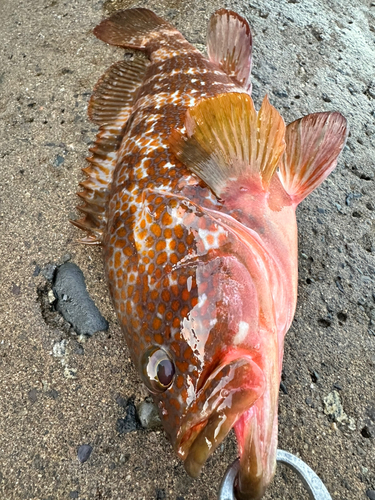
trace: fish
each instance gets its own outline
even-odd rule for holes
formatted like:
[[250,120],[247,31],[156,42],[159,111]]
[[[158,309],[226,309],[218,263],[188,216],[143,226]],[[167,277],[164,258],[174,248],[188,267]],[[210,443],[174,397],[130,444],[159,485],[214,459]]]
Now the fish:
[[163,427],[189,475],[197,477],[207,459],[234,427],[241,461],[236,482],[236,495],[239,500],[260,500],[273,477],[276,468],[278,395],[282,366],[284,337],[293,320],[297,298],[297,241],[296,206],[324,180],[335,167],[348,133],[347,120],[337,111],[312,113],[287,125],[266,95],[257,112],[251,96],[252,36],[247,19],[228,9],[220,9],[211,16],[208,28],[206,57],[188,42],[170,23],[144,7],[118,11],[95,27],[94,34],[105,43],[133,51],[133,55],[113,64],[97,82],[88,105],[88,116],[99,128],[78,194],[84,203],[76,208],[84,215],[73,223],[87,234],[79,241],[91,245],[101,245],[110,294],[134,364],[158,408]]

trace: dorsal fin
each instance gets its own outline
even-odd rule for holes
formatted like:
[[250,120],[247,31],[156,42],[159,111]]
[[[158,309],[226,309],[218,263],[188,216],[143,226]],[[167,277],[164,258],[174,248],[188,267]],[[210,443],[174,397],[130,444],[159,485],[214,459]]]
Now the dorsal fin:
[[203,180],[214,192],[217,196],[223,198],[229,185],[239,179],[261,179],[263,188],[267,189],[285,146],[284,139],[285,126],[283,120],[277,111],[269,102],[266,96],[257,115],[251,97],[244,93],[227,93],[200,101],[197,105],[187,111],[186,124],[186,136],[175,130],[170,140],[172,150],[179,160]]
[[252,61],[252,37],[249,25],[246,19],[231,10],[224,9],[220,9],[212,15],[209,23],[207,41],[207,50],[209,58],[212,62],[218,65],[234,82],[240,85],[250,94],[252,85],[250,81]]
[[92,121],[100,126],[94,145],[90,149],[92,156],[87,159],[91,165],[81,170],[87,175],[87,179],[79,184],[84,190],[78,194],[85,203],[77,209],[85,214],[81,219],[71,222],[78,227],[89,232],[91,236],[82,240],[81,243],[100,244],[104,227],[107,221],[105,215],[113,174],[117,161],[117,152],[123,138],[126,123],[130,115],[137,91],[143,80],[149,62],[144,59],[136,58],[129,61],[121,61],[112,65],[100,79],[94,89],[88,108],[88,114]]
[[119,61],[111,66],[98,81],[94,89],[88,105],[88,114],[90,119],[95,123],[99,125],[118,124],[122,126],[127,121],[131,107],[134,101],[135,94],[142,82],[149,62],[147,59],[137,57],[131,60]]
[[94,34],[101,40],[109,44],[126,48],[132,48],[140,50],[147,50],[147,45],[161,29],[169,28],[170,30],[177,31],[170,24],[158,16],[153,12],[144,8],[136,8],[118,11],[95,27]]
[[308,115],[289,124],[286,128],[285,140],[286,144],[285,152],[280,161],[279,168],[279,176],[285,190],[291,197],[296,206],[323,181],[336,166],[338,157],[345,144],[348,132],[346,119],[339,112],[323,112]]

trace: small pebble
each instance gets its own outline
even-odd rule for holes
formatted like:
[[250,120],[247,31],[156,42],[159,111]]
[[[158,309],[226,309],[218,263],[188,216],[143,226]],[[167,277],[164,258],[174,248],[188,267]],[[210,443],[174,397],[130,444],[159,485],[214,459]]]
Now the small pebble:
[[369,490],[369,488],[366,492],[367,497],[371,500],[375,500],[375,490]]
[[362,448],[359,446],[358,446],[355,448],[358,454],[363,457],[366,456],[366,451]]
[[348,422],[349,419],[342,406],[339,393],[335,390],[327,395],[327,396],[323,398],[324,406],[324,413],[332,418],[337,422],[342,424]]
[[28,397],[31,403],[34,404],[37,400],[37,389],[34,388],[28,392]]
[[375,426],[373,425],[365,425],[361,431],[361,435],[365,438],[368,439],[375,438]]
[[166,494],[164,489],[157,489],[156,492],[156,500],[166,500]]
[[83,444],[78,447],[77,454],[78,460],[82,463],[86,462],[89,458],[91,454],[93,449],[92,446],[91,446],[87,444]]
[[[370,419],[375,423],[375,405],[370,405],[367,409],[367,413]],[[372,359],[372,360],[375,365],[375,355]]]
[[71,255],[70,253],[66,253],[62,258],[62,262],[65,263],[71,260]]
[[[369,85],[367,90],[369,95],[373,98],[375,98],[375,82],[371,82],[370,85]],[[373,2],[371,5],[375,5]]]
[[341,284],[340,280],[335,280],[335,283],[337,287],[340,291],[340,292],[344,293],[344,290]]
[[345,201],[347,206],[350,206],[351,202],[353,199],[357,199],[362,197],[362,194],[358,193],[353,193],[353,192],[348,194]]
[[51,306],[56,300],[55,294],[54,294],[53,290],[49,290],[48,293],[48,301]]
[[54,357],[61,358],[65,356],[66,352],[67,340],[64,339],[60,341],[62,342],[55,342],[53,346],[52,352],[54,356]]
[[287,388],[283,382],[280,382],[280,388],[284,394],[288,395],[288,391]]
[[130,454],[121,454],[119,458],[119,462],[122,464],[126,463],[129,459],[130,458]]
[[59,394],[55,389],[51,389],[51,390],[47,392],[47,396],[48,396],[54,400],[56,400],[58,398]]
[[41,269],[39,265],[36,265],[34,270],[33,275],[35,277],[39,275],[41,271]]
[[63,164],[65,159],[65,158],[60,155],[57,155],[53,163],[53,166],[56,167],[57,167]]
[[116,403],[121,407],[125,409],[127,408],[128,403],[128,399],[123,398],[121,395],[118,395],[116,398]]
[[120,434],[125,434],[131,432],[136,431],[142,428],[141,424],[139,421],[133,399],[129,398],[127,402],[126,409],[126,417],[117,419],[117,432]]
[[151,402],[145,400],[140,403],[138,407],[138,416],[143,428],[149,429],[153,429],[160,428],[162,424],[159,415],[157,407]]
[[273,94],[277,96],[278,97],[282,98],[286,98],[288,97],[288,93],[286,91],[282,90],[276,90],[272,92],[274,93]]
[[75,354],[82,355],[84,355],[84,349],[82,345],[80,344],[78,344],[75,349],[75,351],[74,349]]
[[46,280],[50,282],[52,282],[54,277],[57,266],[54,264],[47,264],[41,271],[41,273]]

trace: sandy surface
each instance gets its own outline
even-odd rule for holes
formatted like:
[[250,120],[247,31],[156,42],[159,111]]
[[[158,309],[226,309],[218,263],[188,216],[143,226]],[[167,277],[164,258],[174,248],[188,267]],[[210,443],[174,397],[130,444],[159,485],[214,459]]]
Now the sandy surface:
[[[296,318],[287,337],[280,406],[279,447],[301,456],[322,478],[334,499],[366,499],[366,490],[375,490],[375,227],[374,223],[375,69],[375,3],[368,0],[326,1],[270,0],[251,3],[241,1],[188,1],[110,2],[79,0],[1,0],[0,59],[0,257],[1,261],[0,402],[0,499],[83,499],[87,500],[128,499],[214,500],[225,467],[236,457],[235,439],[231,435],[209,461],[199,480],[189,479],[161,430],[118,433],[118,420],[125,417],[125,401],[134,394],[136,405],[148,396],[132,366],[105,285],[100,250],[76,245],[78,232],[67,220],[75,217],[76,192],[88,146],[97,129],[86,118],[86,108],[92,86],[111,63],[123,58],[122,52],[97,40],[90,30],[112,9],[137,5],[148,6],[174,23],[197,48],[204,48],[207,20],[213,11],[226,5],[247,16],[254,31],[254,95],[257,107],[266,92],[287,122],[312,111],[337,110],[347,116],[352,133],[335,173],[297,209],[300,235],[299,266],[299,299]],[[70,260],[82,268],[91,297],[109,323],[109,330],[84,341],[69,328],[57,313],[50,314],[47,295],[50,288],[41,271],[48,264]],[[297,478],[279,466],[277,477],[265,498],[297,500],[307,498]],[[82,464],[77,458],[77,448],[85,443],[93,447],[89,459]],[[328,395],[336,403],[335,416],[330,408]]]

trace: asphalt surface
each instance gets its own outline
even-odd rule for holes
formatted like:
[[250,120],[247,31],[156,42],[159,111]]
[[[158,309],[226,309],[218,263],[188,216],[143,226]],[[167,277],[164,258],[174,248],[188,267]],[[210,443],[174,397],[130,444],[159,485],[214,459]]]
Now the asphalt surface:
[[[161,430],[142,430],[136,410],[148,395],[134,369],[112,307],[104,277],[100,249],[76,245],[79,233],[67,220],[76,217],[76,193],[90,142],[94,139],[96,127],[86,119],[87,103],[94,84],[112,63],[123,58],[123,52],[98,41],[91,31],[108,12],[135,5],[151,8],[172,22],[198,48],[204,51],[206,27],[210,14],[220,7],[227,6],[248,17],[254,33],[253,95],[257,108],[266,92],[287,123],[312,111],[338,110],[346,116],[352,131],[335,173],[298,208],[299,240],[299,296],[296,317],[287,336],[279,412],[279,447],[300,456],[323,480],[333,499],[348,500],[374,498],[375,482],[375,225],[374,177],[375,159],[375,3],[369,0],[340,2],[307,0],[233,1],[148,1],[144,2],[65,0],[0,0],[0,262],[1,289],[0,302],[0,498],[7,500],[106,499],[214,500],[225,469],[236,457],[235,439],[232,434],[210,459],[198,480],[189,479]],[[81,335],[54,310],[53,282],[56,265],[72,262],[82,270],[90,296],[109,325],[108,330],[95,333],[88,339]],[[299,500],[307,497],[297,477],[281,466],[265,499]]]

